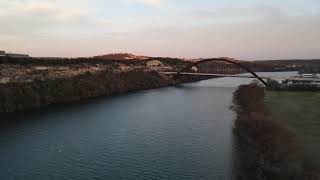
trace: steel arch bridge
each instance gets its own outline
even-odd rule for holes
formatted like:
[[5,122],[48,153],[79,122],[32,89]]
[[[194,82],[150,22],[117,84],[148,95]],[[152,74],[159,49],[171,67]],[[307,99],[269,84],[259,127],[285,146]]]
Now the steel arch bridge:
[[211,59],[206,59],[199,61],[193,63],[189,65],[176,74],[175,78],[178,78],[181,74],[183,72],[191,70],[192,67],[197,66],[203,63],[214,61],[219,62],[225,62],[236,65],[237,66],[251,74],[263,84],[266,86],[267,86],[267,84],[265,80],[264,80],[253,71],[251,69],[244,65],[240,63],[235,61],[234,59],[228,58],[209,58]]

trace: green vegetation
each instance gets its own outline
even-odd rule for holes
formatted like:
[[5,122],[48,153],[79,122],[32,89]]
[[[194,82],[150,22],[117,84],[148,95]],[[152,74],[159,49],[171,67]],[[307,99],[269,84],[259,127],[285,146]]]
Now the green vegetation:
[[311,170],[320,170],[320,104],[320,93],[312,92],[267,92],[265,100],[268,107],[273,114],[283,121],[295,132],[298,137],[301,146],[300,151],[303,157],[304,161],[304,165]]

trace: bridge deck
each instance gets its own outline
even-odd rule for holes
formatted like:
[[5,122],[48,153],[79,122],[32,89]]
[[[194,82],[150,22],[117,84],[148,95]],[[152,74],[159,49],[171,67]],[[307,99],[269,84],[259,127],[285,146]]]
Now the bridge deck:
[[[178,74],[183,75],[190,75],[205,76],[223,77],[233,77],[248,78],[255,78],[254,76],[248,75],[235,75],[221,74],[205,73],[192,73],[186,72],[182,72]],[[167,75],[176,75],[179,73],[177,72],[159,72],[159,73]],[[264,78],[268,78],[266,77],[261,77]]]
[[[189,75],[206,76],[223,77],[230,77],[247,78],[255,78],[254,76],[250,75],[233,75],[223,74],[205,73],[195,73],[185,72],[181,72],[180,75]],[[259,76],[263,79],[271,78],[274,79],[280,79],[292,81],[303,82],[320,82],[320,79],[318,78],[308,78],[292,77],[288,77],[270,76]],[[159,72],[159,73],[167,75],[176,75],[179,73],[177,72]]]

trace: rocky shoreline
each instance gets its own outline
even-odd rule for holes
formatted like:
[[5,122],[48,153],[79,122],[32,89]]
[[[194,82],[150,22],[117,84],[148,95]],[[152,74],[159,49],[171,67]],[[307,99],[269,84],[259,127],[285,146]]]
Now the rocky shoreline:
[[262,180],[318,180],[319,176],[315,173],[306,172],[302,165],[301,160],[298,154],[298,143],[296,135],[288,129],[286,125],[272,115],[272,114],[266,106],[264,102],[265,93],[263,88],[254,84],[240,86],[234,94],[234,106],[233,108],[237,115],[234,128],[235,142],[238,148],[235,171],[236,169],[236,179],[243,180],[249,179]]
[[116,94],[125,93],[130,91],[150,89],[173,85],[179,84],[179,83],[196,81],[201,79],[197,77],[186,77],[178,80],[174,80],[162,75],[155,71],[144,72],[140,71],[131,71],[127,72],[114,73],[110,72],[101,72],[94,74],[89,74],[81,75],[69,78],[57,79],[51,79],[43,81],[38,80],[31,82],[17,82],[0,84],[0,112],[11,112],[24,110],[46,106],[56,103],[67,103],[100,96],[108,96]]
[[130,56],[131,59],[126,59],[130,57],[122,57],[119,59],[108,59],[102,57],[86,58],[20,58],[0,57],[0,112],[12,112],[26,110],[46,106],[57,103],[67,103],[102,96],[108,96],[116,94],[125,93],[130,91],[150,89],[174,85],[185,82],[190,82],[208,78],[204,77],[181,76],[177,79],[157,73],[163,71],[178,71],[191,63],[180,59],[164,58],[149,58],[136,59]]

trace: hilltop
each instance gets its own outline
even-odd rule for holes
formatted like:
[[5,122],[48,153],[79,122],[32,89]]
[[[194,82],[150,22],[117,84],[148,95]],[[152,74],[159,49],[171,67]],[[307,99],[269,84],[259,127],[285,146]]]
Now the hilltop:
[[94,58],[101,58],[109,60],[143,60],[151,58],[147,56],[137,55],[136,55],[129,53],[111,53],[113,54],[109,54],[94,56]]

